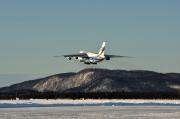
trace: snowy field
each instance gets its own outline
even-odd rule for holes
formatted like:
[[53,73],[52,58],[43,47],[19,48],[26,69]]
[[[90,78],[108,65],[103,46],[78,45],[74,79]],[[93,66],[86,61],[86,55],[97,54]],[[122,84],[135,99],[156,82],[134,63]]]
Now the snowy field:
[[54,100],[36,99],[32,99],[28,100],[0,100],[0,108],[4,108],[25,107],[49,107],[66,106],[180,106],[180,100],[143,100],[137,99],[139,100],[134,99],[120,100],[116,99],[112,100],[105,99],[101,100],[90,99],[84,100],[74,100],[62,99]]
[[79,106],[75,107],[52,107],[24,108],[0,108],[0,119],[180,119],[180,107],[178,106]]
[[0,119],[180,119],[180,100],[89,100],[91,99],[85,100],[69,100],[65,99],[61,100],[62,99],[54,100],[48,100],[33,99],[29,100],[0,100]]

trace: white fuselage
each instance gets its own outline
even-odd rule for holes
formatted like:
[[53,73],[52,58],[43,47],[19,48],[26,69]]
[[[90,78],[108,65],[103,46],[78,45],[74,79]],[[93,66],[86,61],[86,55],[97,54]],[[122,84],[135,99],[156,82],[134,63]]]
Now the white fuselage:
[[[103,61],[105,57],[106,56],[101,56],[95,53],[87,52],[86,53],[88,57],[89,58],[83,58],[85,59],[79,58],[78,57],[79,60],[87,64],[97,64],[99,62]],[[82,53],[82,52],[83,51],[79,52]],[[83,53],[85,53],[84,51]]]

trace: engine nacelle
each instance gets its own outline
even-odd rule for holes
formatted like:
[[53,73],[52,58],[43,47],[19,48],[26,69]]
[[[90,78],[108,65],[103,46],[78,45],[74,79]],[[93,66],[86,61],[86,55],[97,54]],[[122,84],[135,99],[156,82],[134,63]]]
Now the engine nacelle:
[[108,57],[105,57],[106,60],[110,60],[110,57],[106,56]]
[[69,60],[73,59],[71,57],[67,57],[68,61]]
[[83,60],[83,58],[81,57],[74,57],[74,59],[79,60]]

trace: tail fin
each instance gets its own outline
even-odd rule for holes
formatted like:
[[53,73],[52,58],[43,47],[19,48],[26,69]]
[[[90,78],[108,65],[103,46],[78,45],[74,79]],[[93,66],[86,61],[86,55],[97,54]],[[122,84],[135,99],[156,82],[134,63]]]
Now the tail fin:
[[106,42],[103,42],[103,43],[98,54],[100,56],[104,56],[105,52],[105,50]]

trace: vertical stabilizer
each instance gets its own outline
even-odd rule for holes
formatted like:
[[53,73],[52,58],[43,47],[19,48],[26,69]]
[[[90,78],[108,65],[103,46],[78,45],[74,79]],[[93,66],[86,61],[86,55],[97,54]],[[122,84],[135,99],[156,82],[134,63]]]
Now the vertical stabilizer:
[[105,53],[105,50],[106,42],[103,42],[103,43],[98,54],[98,55],[103,57]]

